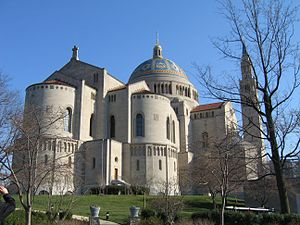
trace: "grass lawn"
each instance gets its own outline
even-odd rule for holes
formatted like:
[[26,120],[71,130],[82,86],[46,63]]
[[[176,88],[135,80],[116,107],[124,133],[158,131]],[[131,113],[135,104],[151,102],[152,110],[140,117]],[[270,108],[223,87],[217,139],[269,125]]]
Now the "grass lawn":
[[[105,219],[105,215],[108,210],[110,214],[110,220],[118,223],[122,223],[126,222],[130,214],[129,208],[134,205],[143,208],[143,196],[141,195],[133,196],[135,195],[106,195],[102,196],[94,195],[83,195],[81,196],[63,196],[63,208],[69,202],[72,197],[75,198],[75,202],[72,208],[72,213],[77,215],[88,216],[90,215],[89,206],[92,205],[97,205],[101,207],[100,214],[100,219]],[[201,211],[202,210],[208,210],[212,208],[211,198],[207,196],[192,196],[181,196],[183,199],[185,207],[181,213],[181,217],[189,217],[192,213]],[[35,196],[34,203],[34,209],[45,210],[47,209],[48,201],[48,196]],[[154,198],[159,198],[159,196],[146,196],[146,203],[150,208],[151,202]],[[51,199],[52,204],[57,205],[60,197],[58,196],[52,196]],[[21,207],[20,203],[17,200],[17,207]],[[217,203],[220,203],[220,199],[217,199]]]

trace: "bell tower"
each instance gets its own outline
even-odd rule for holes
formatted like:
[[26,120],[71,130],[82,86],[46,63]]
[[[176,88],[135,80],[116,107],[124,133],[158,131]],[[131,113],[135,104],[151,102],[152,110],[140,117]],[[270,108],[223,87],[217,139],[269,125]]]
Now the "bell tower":
[[261,118],[259,114],[255,108],[259,109],[257,86],[256,79],[254,75],[251,60],[247,52],[246,46],[243,43],[243,48],[241,62],[241,68],[242,78],[240,81],[240,90],[242,114],[243,132],[243,139],[253,145],[256,149],[251,150],[251,156],[257,160],[257,170],[258,174],[262,174],[264,170],[263,169],[263,164],[266,158],[265,155],[265,147],[263,142],[262,125]]

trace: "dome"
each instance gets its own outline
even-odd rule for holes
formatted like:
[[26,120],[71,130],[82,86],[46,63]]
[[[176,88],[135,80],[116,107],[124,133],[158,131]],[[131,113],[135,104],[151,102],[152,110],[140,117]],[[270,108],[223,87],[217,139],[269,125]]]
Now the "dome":
[[146,78],[149,77],[157,76],[158,77],[167,76],[169,80],[173,80],[174,78],[177,80],[181,80],[183,79],[188,82],[188,79],[185,73],[177,64],[170,60],[162,57],[162,49],[160,45],[156,44],[154,48],[153,54],[153,58],[150,59],[145,61],[138,66],[131,75],[130,80],[129,78],[129,83],[132,83]]

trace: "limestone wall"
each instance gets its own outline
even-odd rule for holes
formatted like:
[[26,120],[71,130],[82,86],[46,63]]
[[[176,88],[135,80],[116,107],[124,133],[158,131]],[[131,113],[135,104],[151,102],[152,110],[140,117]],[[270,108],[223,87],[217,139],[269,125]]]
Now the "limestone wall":
[[[38,121],[43,123],[44,130],[42,135],[47,135],[63,137],[68,137],[72,138],[74,130],[74,122],[75,92],[75,88],[70,86],[65,85],[53,84],[44,84],[42,83],[29,86],[26,90],[25,107],[25,124],[26,122],[26,117],[29,121],[28,125],[33,125],[33,118],[35,113],[39,115],[37,119]],[[67,123],[65,122],[67,109],[69,109],[71,113],[70,130],[64,126]]]
[[[176,114],[170,104],[170,100],[163,96],[154,94],[144,93],[137,93],[132,95],[131,102],[132,100],[132,112],[131,135],[132,143],[158,143],[171,145],[176,146],[179,144],[179,126]],[[136,136],[136,118],[137,114],[143,115],[144,121],[144,132],[143,136]],[[169,139],[167,136],[167,118],[169,118],[170,127],[169,130]],[[175,141],[172,141],[173,137],[173,131],[175,131]],[[173,120],[175,127],[173,130]]]

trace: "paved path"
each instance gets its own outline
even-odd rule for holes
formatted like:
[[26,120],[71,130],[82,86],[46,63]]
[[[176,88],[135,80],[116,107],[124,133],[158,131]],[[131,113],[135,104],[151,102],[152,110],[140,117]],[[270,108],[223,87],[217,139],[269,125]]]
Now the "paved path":
[[[85,221],[89,221],[89,217],[74,215],[71,217],[74,219]],[[100,218],[100,225],[119,225],[119,224],[112,222],[104,220],[101,220]]]

